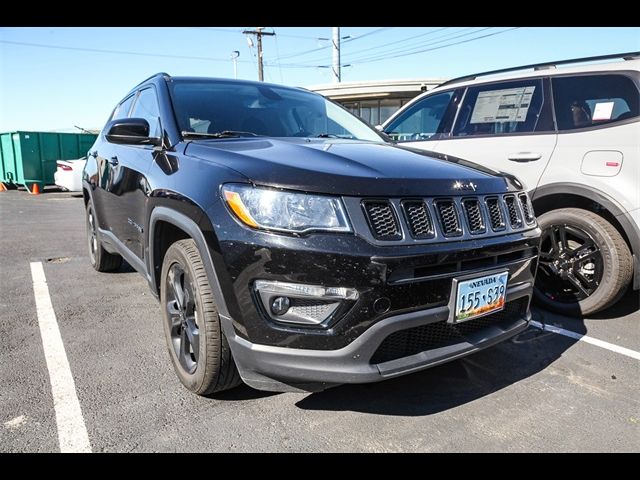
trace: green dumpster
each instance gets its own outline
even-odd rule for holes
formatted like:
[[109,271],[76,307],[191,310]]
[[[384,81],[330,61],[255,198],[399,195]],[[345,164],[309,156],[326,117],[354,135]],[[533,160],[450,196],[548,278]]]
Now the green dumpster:
[[36,183],[41,191],[45,185],[54,183],[54,174],[57,168],[56,161],[75,159],[85,156],[97,137],[97,134],[73,133],[38,132],[29,132],[19,131],[0,134],[0,181],[10,186],[21,185],[32,191]]

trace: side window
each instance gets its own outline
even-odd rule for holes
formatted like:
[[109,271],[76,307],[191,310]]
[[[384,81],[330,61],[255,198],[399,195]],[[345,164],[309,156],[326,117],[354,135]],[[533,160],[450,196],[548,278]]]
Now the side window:
[[537,127],[544,101],[542,79],[530,79],[469,87],[460,110],[453,133],[453,137],[462,137],[482,135],[491,135],[515,133],[525,133],[537,131]]
[[414,104],[385,128],[385,132],[394,140],[401,142],[405,141],[428,140],[433,140],[441,137],[441,134],[446,134],[450,124],[447,120],[454,108],[451,107],[457,102],[452,102],[452,98],[459,98],[459,91],[449,91],[428,96]]
[[113,120],[124,118],[127,118],[132,104],[135,98],[135,94],[132,94],[123,101],[118,106],[114,112],[112,119]]
[[148,121],[150,127],[149,134],[152,137],[161,137],[159,118],[159,109],[155,93],[153,88],[147,88],[141,91],[134,106],[130,116],[133,118],[142,118]]
[[638,89],[632,80],[624,75],[604,74],[600,75],[586,75],[570,77],[556,77],[552,79],[553,85],[553,94],[558,130],[568,130],[602,125],[639,116],[640,104]]

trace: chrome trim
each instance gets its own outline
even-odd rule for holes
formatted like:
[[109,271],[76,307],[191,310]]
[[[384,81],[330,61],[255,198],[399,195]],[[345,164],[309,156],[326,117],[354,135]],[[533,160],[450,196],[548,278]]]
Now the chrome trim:
[[255,280],[254,285],[256,290],[271,293],[277,295],[299,298],[336,299],[355,300],[359,299],[359,293],[357,289],[342,287],[326,287],[322,286],[275,281],[259,280]]
[[[276,281],[256,280],[254,286],[266,314],[275,322],[308,326],[324,327],[341,305],[344,300],[356,301],[359,297],[359,292],[355,289],[343,287],[326,287],[315,285],[300,284]],[[271,303],[274,298],[280,296],[296,299],[327,301],[324,306],[323,318],[316,318],[305,313],[305,306],[291,305],[287,311],[280,315],[275,315],[271,310]]]

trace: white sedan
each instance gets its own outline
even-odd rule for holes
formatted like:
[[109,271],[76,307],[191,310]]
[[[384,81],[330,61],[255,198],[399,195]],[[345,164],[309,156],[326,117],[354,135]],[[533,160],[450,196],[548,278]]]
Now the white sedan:
[[75,192],[82,192],[82,174],[86,161],[86,157],[83,158],[72,160],[57,160],[57,169],[54,175],[55,184],[68,191]]

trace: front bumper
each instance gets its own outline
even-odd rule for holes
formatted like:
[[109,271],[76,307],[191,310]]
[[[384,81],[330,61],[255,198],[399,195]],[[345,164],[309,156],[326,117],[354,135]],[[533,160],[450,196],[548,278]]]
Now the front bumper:
[[505,340],[526,329],[531,318],[528,306],[533,285],[528,282],[508,289],[507,294],[507,305],[519,302],[520,310],[516,315],[504,315],[497,321],[460,337],[458,342],[450,342],[440,347],[379,363],[372,363],[372,359],[392,333],[427,325],[444,324],[449,317],[449,308],[445,306],[392,316],[378,322],[345,347],[335,350],[321,350],[299,349],[256,344],[237,335],[229,318],[221,317],[223,328],[232,350],[237,365],[244,382],[256,389],[271,391],[320,391],[339,384],[375,382],[414,372],[465,356]]
[[[222,303],[219,310],[224,330],[243,380],[255,388],[274,391],[320,390],[336,384],[370,382],[432,366],[473,352],[503,340],[525,328],[529,319],[528,307],[535,276],[540,236],[539,227],[494,237],[424,245],[377,246],[356,235],[316,233],[300,237],[281,235],[246,228],[236,223],[228,213],[213,206],[207,213],[209,218],[216,218],[215,236],[208,241]],[[429,347],[397,358],[381,361],[379,355],[372,359],[387,337],[395,332],[422,325],[435,324],[448,318],[453,279],[469,275],[480,276],[496,269],[509,272],[507,302],[521,298],[525,305],[518,313],[438,348]],[[359,294],[356,300],[320,328],[281,324],[266,316],[255,288],[257,280],[356,289]],[[389,308],[375,308],[381,298]]]

